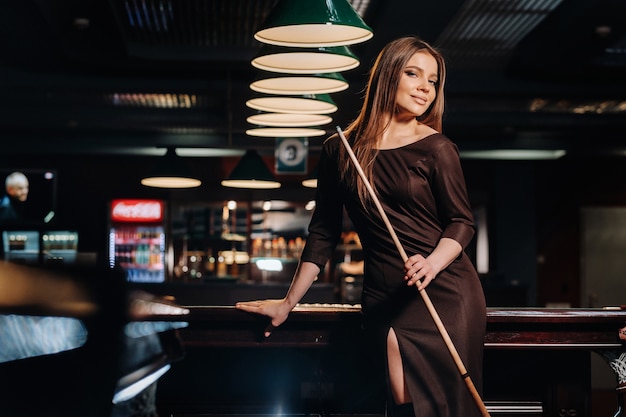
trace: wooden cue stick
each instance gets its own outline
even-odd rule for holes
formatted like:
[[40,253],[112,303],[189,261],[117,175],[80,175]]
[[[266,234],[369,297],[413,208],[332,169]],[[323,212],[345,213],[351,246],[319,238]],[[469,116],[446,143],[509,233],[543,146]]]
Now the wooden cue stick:
[[[467,371],[446,329],[428,295],[425,289],[419,291],[436,325],[460,373],[483,416],[484,417],[489,417],[490,415]],[[404,262],[408,261],[408,257],[399,239],[369,181],[365,175],[341,128],[337,125],[337,131],[359,175],[363,181],[377,208]]]

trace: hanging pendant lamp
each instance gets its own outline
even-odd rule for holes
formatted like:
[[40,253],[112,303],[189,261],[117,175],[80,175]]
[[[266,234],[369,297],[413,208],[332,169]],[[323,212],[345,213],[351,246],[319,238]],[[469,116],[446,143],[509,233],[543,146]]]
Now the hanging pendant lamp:
[[259,53],[251,62],[252,66],[260,70],[291,74],[311,74],[341,72],[353,69],[360,65],[359,59],[346,46],[307,48],[290,48],[271,46],[266,46],[261,49]]
[[307,137],[317,137],[326,135],[326,131],[323,129],[307,127],[259,127],[246,130],[246,134],[250,136],[274,138]]
[[265,96],[252,98],[246,101],[246,106],[259,111],[274,113],[314,114],[328,114],[336,112],[339,109],[332,99],[328,94],[319,94],[315,95],[283,96]]
[[268,44],[286,46],[338,46],[355,44],[366,41],[373,36],[372,29],[367,25],[346,0],[280,0],[268,16],[266,20],[254,36],[258,41]]
[[271,189],[280,188],[281,184],[275,178],[261,157],[256,150],[247,150],[244,155],[227,178],[221,181],[222,186],[234,188],[261,189]]
[[250,85],[251,90],[261,93],[270,94],[292,95],[307,94],[325,94],[338,92],[346,90],[349,86],[348,81],[339,73],[336,72],[332,73],[311,74],[293,75],[285,75],[277,73],[265,74],[261,75],[254,81]]
[[332,122],[332,118],[326,115],[310,114],[282,113],[260,113],[247,118],[247,122],[261,126],[276,127],[308,127],[325,125]]
[[141,184],[145,186],[160,188],[193,188],[201,185],[201,181],[193,176],[190,170],[181,157],[176,154],[175,148],[168,148],[166,154],[157,163],[153,171],[149,176],[145,177],[141,180]]

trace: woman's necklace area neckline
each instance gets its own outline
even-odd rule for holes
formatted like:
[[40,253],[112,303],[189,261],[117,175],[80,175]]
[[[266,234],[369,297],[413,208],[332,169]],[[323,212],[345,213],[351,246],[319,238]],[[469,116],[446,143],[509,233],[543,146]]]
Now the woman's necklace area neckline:
[[422,141],[423,140],[436,135],[440,132],[435,131],[431,131],[433,132],[429,132],[422,136],[420,135],[418,138],[408,142],[391,147],[378,148],[374,148],[378,151],[390,151],[404,148]]

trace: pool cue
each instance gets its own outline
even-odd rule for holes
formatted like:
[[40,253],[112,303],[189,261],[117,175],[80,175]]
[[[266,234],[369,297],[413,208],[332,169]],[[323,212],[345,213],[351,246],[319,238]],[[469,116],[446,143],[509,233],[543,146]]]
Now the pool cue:
[[[429,312],[437,327],[460,373],[483,416],[484,417],[489,417],[490,415],[487,409],[469,375],[448,333],[425,289],[419,291],[427,307]],[[405,263],[409,259],[393,228],[381,204],[368,179],[364,173],[341,128],[337,125],[337,131],[357,171],[373,200],[402,258]]]

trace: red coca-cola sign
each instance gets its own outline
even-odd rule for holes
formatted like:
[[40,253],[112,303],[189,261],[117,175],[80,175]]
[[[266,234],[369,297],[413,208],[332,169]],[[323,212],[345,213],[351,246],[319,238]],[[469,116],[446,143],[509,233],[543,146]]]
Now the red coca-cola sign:
[[156,200],[120,199],[118,200],[113,200],[111,204],[111,220],[117,222],[159,222],[163,221],[163,210],[164,206],[162,201]]

